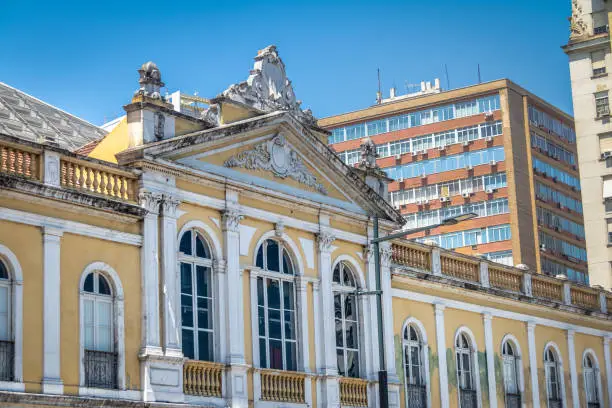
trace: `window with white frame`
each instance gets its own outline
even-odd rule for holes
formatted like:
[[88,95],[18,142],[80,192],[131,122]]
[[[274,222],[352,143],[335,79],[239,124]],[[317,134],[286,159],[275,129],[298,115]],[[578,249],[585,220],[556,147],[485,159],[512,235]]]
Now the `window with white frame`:
[[360,324],[356,293],[357,287],[353,271],[346,262],[341,261],[334,267],[332,280],[333,288],[335,322],[336,338],[337,365],[339,375],[349,377],[358,378],[360,374],[359,329]]
[[182,349],[185,356],[190,359],[205,361],[214,361],[214,317],[212,259],[210,248],[202,234],[195,229],[190,229],[183,234],[180,239],[178,256],[180,265],[181,303],[181,327]]
[[114,322],[114,292],[108,278],[101,271],[90,272],[85,278],[82,289],[83,325],[85,385],[86,387],[101,388],[117,388],[117,356],[115,343]]
[[596,361],[592,355],[588,352],[584,354],[583,363],[583,371],[586,399],[588,408],[598,408],[601,406],[601,402],[599,385],[600,381],[599,374],[599,370],[597,366]]
[[605,50],[599,50],[591,52],[591,56],[592,72],[593,76],[601,76],[606,74],[605,55]]
[[476,382],[477,380],[473,360],[475,351],[467,334],[462,332],[457,335],[455,347],[457,374],[457,382],[459,390],[459,396],[460,408],[477,408],[477,395]]
[[403,346],[404,368],[407,408],[425,408],[427,401],[425,363],[424,359],[429,357],[424,354],[424,343],[419,329],[414,324],[410,324],[405,327],[403,335]]
[[595,101],[596,111],[596,115],[599,119],[599,117],[609,116],[610,113],[608,91],[603,91],[594,93]]
[[548,408],[563,408],[560,378],[561,373],[557,354],[553,347],[548,347],[545,352],[545,375],[548,404]]
[[519,374],[521,369],[519,356],[516,345],[510,340],[506,340],[502,345],[503,375],[506,407],[510,408],[519,407],[521,406],[520,381]]
[[262,276],[257,277],[257,292],[259,343],[260,367],[292,371],[297,371],[297,346],[296,309],[293,261],[283,242],[272,239],[266,239],[258,249],[256,259],[256,266],[262,270]]
[[13,381],[14,346],[12,330],[12,287],[11,276],[7,266],[0,258],[0,380],[5,381]]

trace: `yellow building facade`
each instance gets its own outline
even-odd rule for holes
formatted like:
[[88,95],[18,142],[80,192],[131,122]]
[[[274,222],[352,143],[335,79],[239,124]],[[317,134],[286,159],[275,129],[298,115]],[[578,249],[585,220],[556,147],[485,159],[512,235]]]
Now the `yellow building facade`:
[[[612,405],[612,364],[610,353],[612,293],[404,240],[381,242],[381,293],[377,290],[372,242],[376,217],[382,236],[400,227],[404,220],[385,200],[385,181],[373,167],[358,172],[344,165],[325,144],[328,133],[317,127],[311,113],[300,108],[275,47],[259,51],[249,78],[210,101],[210,107],[199,119],[177,112],[160,96],[161,74],[152,62],[140,68],[140,87],[126,108],[127,117],[105,137],[76,152],[0,133],[0,406],[87,406],[378,407],[379,348],[383,347],[389,382],[390,407],[602,407]],[[379,344],[377,294],[381,295],[383,344]]]

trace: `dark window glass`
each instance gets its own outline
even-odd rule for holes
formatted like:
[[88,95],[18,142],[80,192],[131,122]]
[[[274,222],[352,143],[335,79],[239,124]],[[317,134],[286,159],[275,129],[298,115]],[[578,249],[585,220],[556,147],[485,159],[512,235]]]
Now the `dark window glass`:
[[98,275],[98,293],[104,295],[111,295],[111,291],[110,286],[108,282],[104,276],[100,275]]
[[280,309],[280,291],[279,282],[275,280],[267,280],[267,306],[270,308]]
[[286,354],[286,370],[291,371],[296,371],[297,369],[296,358],[296,343],[294,342],[285,342]]
[[198,331],[198,344],[199,360],[209,361],[213,361],[213,341],[211,332],[203,331]]
[[181,293],[192,294],[192,282],[191,269],[191,265],[186,263],[181,263],[180,267],[181,271]]
[[268,310],[269,337],[272,339],[282,339],[281,326],[281,314],[279,310],[269,309]]
[[267,367],[267,351],[266,342],[265,338],[260,338],[259,342],[260,358],[260,365],[263,367]]
[[191,295],[181,294],[181,309],[182,325],[184,326],[193,327],[193,308],[192,304],[193,304]]
[[197,288],[198,296],[205,296],[210,297],[211,295],[210,287],[209,286],[211,278],[210,277],[210,269],[203,266],[197,265],[196,268]]
[[189,231],[182,236],[179,247],[180,252],[181,252],[186,255],[192,255],[192,233],[193,232]]
[[283,282],[283,299],[284,303],[283,305],[285,310],[295,310],[294,303],[293,283],[291,282],[285,282],[287,281]]
[[210,258],[210,254],[207,246],[203,238],[198,234],[196,234],[196,255],[197,257],[206,258]]
[[264,269],[264,265],[263,246],[265,245],[262,245],[258,250],[256,260],[256,266],[262,269]]
[[263,307],[264,303],[264,289],[263,278],[259,277],[258,276],[257,281],[258,305]]
[[93,293],[94,291],[94,273],[90,273],[86,278],[84,284],[84,288],[82,289],[86,292]]
[[270,367],[268,368],[283,370],[282,346],[282,342],[283,341],[279,340],[269,339],[270,359]]
[[212,300],[208,298],[198,298],[197,302],[198,304],[198,328],[209,329],[213,329],[212,314]]
[[268,240],[266,248],[267,264],[267,270],[272,271],[280,272],[279,258],[279,247],[277,242],[273,240]]
[[285,311],[284,314],[285,334],[285,338],[291,340],[295,340],[295,336],[294,313],[296,312],[290,311]]
[[9,279],[8,269],[5,264],[1,261],[0,262],[0,279]]
[[193,359],[195,358],[194,349],[194,344],[193,331],[191,330],[187,330],[183,329],[182,332],[182,344],[184,356],[188,358]]
[[289,255],[286,250],[283,250],[283,272],[286,274],[293,274],[293,270]]

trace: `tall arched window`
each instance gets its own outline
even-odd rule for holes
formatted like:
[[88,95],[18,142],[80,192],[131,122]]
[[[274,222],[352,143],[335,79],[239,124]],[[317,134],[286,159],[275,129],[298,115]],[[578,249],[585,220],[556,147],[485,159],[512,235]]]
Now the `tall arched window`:
[[179,253],[181,289],[181,325],[182,347],[185,357],[197,360],[214,361],[214,324],[212,260],[210,248],[201,233],[194,229],[189,229],[181,236],[179,246]]
[[14,346],[12,330],[12,287],[11,276],[7,266],[0,258],[0,380],[5,381],[13,381],[14,363]]
[[428,358],[423,351],[425,346],[420,331],[414,324],[408,324],[405,328],[403,334],[403,344],[404,370],[406,389],[406,399],[408,408],[425,408],[427,401],[426,381],[427,381],[425,370],[425,358]]
[[337,263],[334,269],[332,283],[333,287],[337,359],[338,375],[357,378],[360,374],[359,359],[359,314],[356,295],[357,287],[353,272],[346,262],[342,261]]
[[520,361],[516,345],[510,340],[505,340],[502,346],[503,370],[503,376],[506,406],[507,408],[520,407],[521,403],[520,380],[519,375],[520,365]]
[[601,405],[600,391],[599,384],[600,382],[598,366],[594,357],[591,353],[587,352],[583,358],[583,371],[586,399],[588,408],[599,408]]
[[548,347],[545,351],[545,368],[546,384],[548,403],[548,408],[563,408],[562,396],[561,391],[560,375],[562,375],[560,371],[559,362],[557,354],[553,347]]
[[109,388],[113,389],[118,387],[117,377],[118,363],[115,336],[114,313],[114,292],[111,284],[106,276],[101,271],[94,271],[87,274],[83,282],[82,294],[83,315],[82,319],[83,329],[84,363],[84,387],[99,388]]
[[462,332],[457,335],[455,347],[456,351],[457,380],[459,391],[460,408],[477,408],[477,390],[476,385],[477,377],[477,373],[475,372],[473,358],[475,351],[466,333]]
[[258,248],[256,258],[256,266],[262,270],[262,275],[257,278],[258,321],[260,366],[266,368],[296,371],[297,365],[296,296],[294,282],[294,268],[291,256],[283,242],[272,239],[267,239]]

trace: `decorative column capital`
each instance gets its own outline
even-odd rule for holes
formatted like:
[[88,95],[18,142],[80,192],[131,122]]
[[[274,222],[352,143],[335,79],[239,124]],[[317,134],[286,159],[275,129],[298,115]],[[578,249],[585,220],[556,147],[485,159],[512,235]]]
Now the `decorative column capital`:
[[364,245],[362,250],[363,252],[363,258],[365,263],[369,263],[371,259],[373,252],[373,244],[368,244]]
[[533,332],[535,331],[536,323],[532,322],[527,322],[527,328],[529,332]]
[[157,215],[159,212],[159,207],[162,200],[162,194],[146,191],[141,191],[138,196],[140,205],[143,208],[149,213]]
[[223,212],[222,219],[223,230],[233,232],[239,232],[239,228],[240,222],[244,217],[237,209],[229,208],[231,209],[227,209]]
[[390,267],[392,259],[393,253],[391,245],[383,245],[385,246],[381,246],[380,250],[381,262],[381,266],[386,267]]
[[164,216],[176,218],[177,210],[181,202],[172,196],[164,194],[162,197],[161,205],[162,211],[162,215]]
[[328,253],[331,252],[332,243],[334,242],[336,238],[334,235],[327,231],[321,231],[317,236],[317,242],[319,247],[319,251],[324,253]]
[[282,238],[285,232],[285,225],[283,220],[279,220],[275,225],[275,236],[278,238]]
[[435,314],[438,315],[442,315],[444,312],[446,306],[443,304],[439,303],[435,303],[434,306],[435,310]]
[[44,240],[51,240],[58,239],[62,237],[64,232],[62,228],[57,226],[49,225],[43,225],[43,236]]

